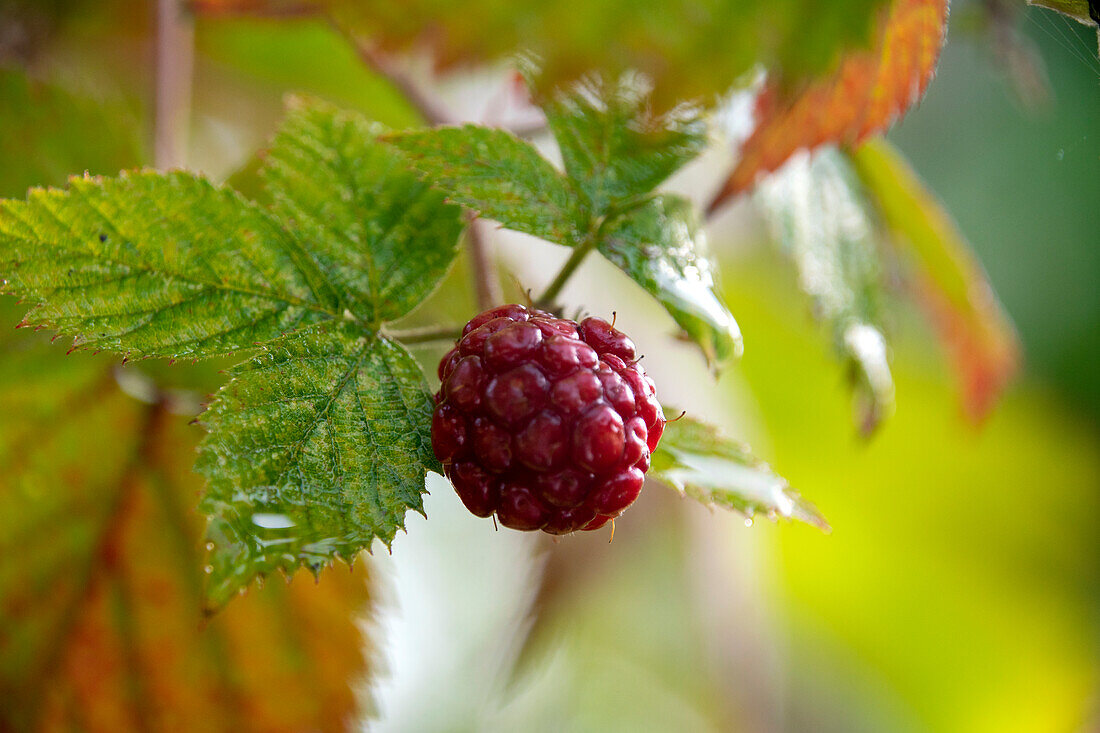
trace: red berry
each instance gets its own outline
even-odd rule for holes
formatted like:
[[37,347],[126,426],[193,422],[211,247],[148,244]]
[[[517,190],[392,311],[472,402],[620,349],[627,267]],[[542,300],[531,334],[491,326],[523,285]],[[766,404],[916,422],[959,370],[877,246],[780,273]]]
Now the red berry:
[[521,484],[507,481],[502,485],[500,500],[497,509],[497,517],[504,526],[514,529],[528,531],[540,529],[546,522],[549,517],[549,513],[546,507],[537,499],[529,488]]
[[629,467],[605,480],[593,493],[589,498],[589,503],[596,512],[602,515],[617,516],[633,503],[639,494],[644,480],[644,475],[638,468]]
[[527,363],[492,378],[485,390],[485,399],[487,410],[503,425],[516,426],[542,407],[548,399],[550,384],[539,368],[531,363]]
[[612,517],[604,515],[597,515],[595,518],[581,528],[584,531],[593,531],[602,528]]
[[567,415],[574,415],[584,410],[588,406],[596,403],[602,396],[602,385],[597,375],[592,371],[579,371],[571,375],[561,379],[554,383],[551,392],[551,400],[555,407]]
[[526,321],[528,318],[528,312],[525,307],[518,305],[504,305],[486,311],[471,319],[465,326],[462,333],[465,336],[474,330],[494,319],[499,318],[504,318],[515,321]]
[[569,509],[565,509],[551,514],[549,518],[541,529],[545,532],[556,535],[566,534],[575,531],[579,528],[583,529],[597,517],[593,510],[585,506],[580,506]]
[[477,409],[481,402],[484,380],[484,371],[482,367],[480,358],[476,356],[469,356],[462,359],[455,365],[443,386],[441,394],[445,400],[458,409],[468,413]]
[[535,476],[535,483],[541,497],[547,502],[555,506],[563,508],[572,508],[581,504],[587,496],[594,478],[592,474],[574,469],[569,468],[558,471],[540,473]]
[[496,371],[505,370],[531,360],[539,352],[543,337],[542,331],[535,325],[528,323],[518,323],[513,326],[493,333],[484,343],[484,359],[487,366]]
[[444,456],[446,461],[453,461],[461,456],[468,444],[468,434],[465,419],[461,412],[452,404],[440,404],[433,413],[432,428],[432,443],[434,452],[437,457]]
[[546,471],[561,464],[567,455],[569,434],[562,417],[552,410],[545,410],[531,419],[515,439],[517,458],[534,471]]
[[624,444],[623,462],[627,465],[633,465],[639,462],[651,452],[647,444],[648,431],[644,422],[640,417],[634,416],[627,421],[624,426],[625,439]]
[[494,473],[502,473],[512,466],[512,450],[510,434],[486,417],[479,417],[474,420],[473,427],[473,442],[474,458],[486,469]]
[[449,376],[460,356],[456,347],[446,354],[440,362],[437,372],[439,380],[442,382]]
[[607,404],[596,404],[587,410],[576,423],[573,432],[573,449],[572,456],[575,463],[585,469],[598,474],[612,470],[623,458],[625,443],[625,432],[622,417]]
[[651,380],[636,361],[633,341],[600,318],[587,318],[579,324],[515,304],[493,308],[470,320],[457,344],[440,362],[438,373],[442,382],[432,422],[432,446],[461,500],[472,513],[482,518],[494,514],[503,526],[520,530],[541,530],[553,534],[599,529],[636,500],[665,423]]
[[592,348],[578,339],[556,335],[546,340],[541,350],[541,363],[547,373],[552,376],[556,376],[569,374],[579,369],[590,369],[598,364],[598,356]]
[[561,335],[574,339],[578,338],[578,332],[576,324],[570,320],[544,316],[538,316],[530,319],[530,322],[538,326],[546,338],[550,338],[556,335]]
[[583,339],[598,352],[602,354],[610,354],[620,358],[625,362],[634,361],[636,354],[634,344],[626,335],[617,330],[605,320],[591,317],[585,319],[579,324],[578,329]]
[[468,509],[478,517],[488,517],[494,512],[498,503],[499,489],[499,483],[496,478],[482,469],[478,464],[471,462],[450,464],[448,474],[460,498]]

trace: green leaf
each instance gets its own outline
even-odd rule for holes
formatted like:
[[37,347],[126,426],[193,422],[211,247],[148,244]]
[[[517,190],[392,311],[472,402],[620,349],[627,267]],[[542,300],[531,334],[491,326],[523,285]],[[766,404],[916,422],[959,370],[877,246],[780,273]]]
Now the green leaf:
[[276,137],[261,174],[274,203],[273,210],[284,221],[289,222],[321,266],[332,289],[346,299],[348,309],[371,325],[401,317],[418,305],[437,286],[456,255],[461,227],[460,208],[446,203],[442,194],[411,173],[400,155],[376,140],[382,129],[355,112],[347,112],[313,100],[292,99],[288,115]]
[[568,180],[559,172],[530,144],[506,132],[472,125],[411,131],[387,135],[386,140],[404,152],[413,166],[456,202],[511,229],[569,246],[581,240],[586,229],[588,213],[579,206],[577,195]]
[[637,75],[625,74],[615,82],[607,82],[597,77],[580,84],[569,93],[561,93],[543,105],[549,125],[559,146],[567,174],[587,198],[591,211],[602,214],[610,206],[649,193],[678,169],[701,153],[708,141],[706,125],[699,109],[683,105],[663,115],[653,115],[648,108],[650,86]]
[[269,214],[232,191],[185,172],[137,172],[111,179],[73,178],[68,190],[33,190],[25,201],[0,201],[0,283],[4,289],[36,303],[25,321],[74,336],[74,345],[143,356],[202,357],[238,351],[298,327],[341,314],[340,301],[300,243]]
[[[216,543],[212,592],[220,604],[257,574],[352,555],[378,537],[389,543],[408,508],[419,509],[425,468],[438,468],[428,446],[431,401],[418,368],[401,348],[374,335],[382,322],[404,316],[433,290],[456,255],[462,212],[408,169],[401,154],[376,140],[379,130],[359,116],[316,103],[296,101],[261,170],[273,206],[271,211],[186,172],[125,174],[116,179],[73,179],[68,191],[34,191],[26,202],[0,201],[0,268],[6,288],[37,303],[27,321],[76,335],[76,344],[144,356],[208,356],[269,345],[221,394],[206,417],[211,430],[199,465],[208,467],[211,539]],[[268,541],[261,515],[295,517],[294,541]],[[296,504],[260,511],[277,500]],[[327,329],[308,328],[334,319]]]
[[228,189],[183,172],[124,174],[116,179],[73,178],[67,191],[34,190],[25,201],[0,201],[0,275],[5,289],[37,303],[26,320],[74,336],[76,346],[107,349],[137,356],[204,357],[238,351],[323,319],[350,317],[374,326],[406,314],[433,290],[455,257],[461,224],[458,210],[406,169],[400,156],[374,140],[378,131],[361,117],[325,106],[298,103],[275,141],[264,174],[274,202],[273,214]]
[[699,229],[694,211],[689,202],[679,197],[664,195],[650,198],[637,207],[605,222],[597,239],[597,250],[659,301],[693,341],[699,345],[710,364],[717,370],[739,356],[742,350],[741,334],[735,320],[715,293],[714,273],[706,252],[704,235]]
[[650,475],[668,484],[682,494],[702,503],[740,512],[750,520],[759,512],[771,519],[781,517],[801,520],[828,532],[830,526],[813,505],[804,500],[765,463],[754,457],[746,446],[726,438],[714,427],[687,416],[668,422],[662,440],[653,455]]
[[741,354],[740,329],[716,295],[711,268],[690,206],[679,198],[651,195],[652,189],[701,151],[706,142],[706,127],[696,113],[682,110],[656,117],[648,114],[646,90],[635,77],[624,77],[614,85],[594,81],[546,104],[547,114],[562,151],[568,178],[557,172],[531,145],[501,131],[471,126],[416,131],[387,136],[448,197],[510,228],[579,249],[578,255],[595,248],[657,298],[701,350],[716,370]]
[[389,545],[409,508],[421,511],[426,471],[441,471],[430,447],[430,425],[433,402],[418,366],[401,346],[386,339],[357,333],[347,325],[328,324],[267,344],[261,353],[237,370],[231,381],[221,390],[201,420],[209,432],[201,446],[196,469],[210,481],[201,506],[210,517],[208,540],[213,543],[208,595],[212,603],[220,606],[255,575],[305,566],[315,570],[339,557],[349,559],[377,538]]
[[891,234],[890,240],[906,269],[905,274],[919,303],[924,309],[950,354],[961,386],[963,406],[969,418],[977,422],[988,413],[1007,384],[1019,370],[1020,348],[1013,325],[1001,306],[983,268],[950,215],[926,188],[901,154],[883,140],[873,138],[851,153],[849,159]]
[[894,387],[886,352],[886,342],[879,325],[882,289],[880,256],[875,241],[875,223],[858,179],[844,156],[834,148],[820,148],[812,155],[799,153],[774,174],[758,184],[756,199],[770,224],[776,240],[786,249],[798,270],[800,286],[813,301],[814,314],[830,327],[836,349],[851,364],[858,388],[861,430],[868,434],[893,407]]

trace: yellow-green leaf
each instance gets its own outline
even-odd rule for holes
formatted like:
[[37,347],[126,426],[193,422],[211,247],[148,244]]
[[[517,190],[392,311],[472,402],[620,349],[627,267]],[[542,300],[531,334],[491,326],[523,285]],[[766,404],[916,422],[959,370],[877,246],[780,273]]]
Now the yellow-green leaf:
[[867,435],[893,408],[894,386],[888,361],[886,342],[880,323],[880,305],[884,289],[874,213],[849,162],[836,148],[826,147],[812,154],[802,153],[791,158],[781,169],[760,183],[755,195],[775,238],[789,254],[798,272],[800,286],[812,300],[814,315],[829,327],[836,350],[850,364],[857,390],[858,419],[861,431]]
[[899,255],[910,266],[916,297],[927,313],[950,354],[961,386],[964,410],[971,419],[978,420],[986,414],[1019,367],[1019,347],[1013,326],[1001,307],[980,265],[955,223],[937,200],[929,193],[901,155],[883,140],[871,140],[852,152],[850,159],[892,233]]

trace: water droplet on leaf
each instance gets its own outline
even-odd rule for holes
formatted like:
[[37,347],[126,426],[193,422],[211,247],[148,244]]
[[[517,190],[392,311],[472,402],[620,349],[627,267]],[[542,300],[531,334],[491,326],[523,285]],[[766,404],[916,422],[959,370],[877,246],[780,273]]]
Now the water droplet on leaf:
[[257,513],[252,515],[251,522],[257,526],[266,529],[287,529],[295,526],[296,523],[285,514],[277,513]]

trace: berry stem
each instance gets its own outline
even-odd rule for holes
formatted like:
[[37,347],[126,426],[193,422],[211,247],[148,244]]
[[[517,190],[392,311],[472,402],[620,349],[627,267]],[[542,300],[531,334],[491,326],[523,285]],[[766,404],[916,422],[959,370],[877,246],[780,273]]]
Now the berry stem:
[[570,256],[550,284],[543,293],[535,302],[536,307],[544,309],[553,310],[554,302],[572,275],[595,246],[596,242],[595,229],[575,246]]
[[401,330],[386,330],[384,335],[406,344],[428,343],[442,341],[455,341],[462,336],[462,327],[457,325],[445,325]]

